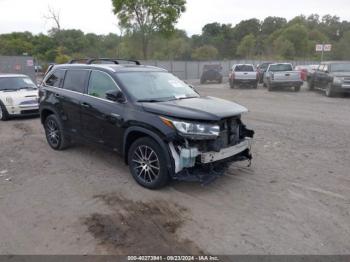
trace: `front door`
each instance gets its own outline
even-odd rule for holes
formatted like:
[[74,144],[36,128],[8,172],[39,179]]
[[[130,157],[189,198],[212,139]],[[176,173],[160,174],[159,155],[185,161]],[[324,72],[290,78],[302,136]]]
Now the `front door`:
[[122,130],[122,126],[125,104],[111,101],[106,99],[106,92],[119,90],[119,88],[111,76],[104,72],[96,70],[93,70],[90,76],[87,93],[82,100],[81,106],[82,110],[81,119],[82,117],[82,130],[84,137],[91,141],[110,147],[116,151],[120,151],[123,143]]

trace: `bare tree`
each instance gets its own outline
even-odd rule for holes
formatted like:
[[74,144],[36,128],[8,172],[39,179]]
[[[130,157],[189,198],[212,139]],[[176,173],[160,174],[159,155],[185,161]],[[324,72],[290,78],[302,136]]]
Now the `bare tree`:
[[61,31],[60,16],[60,12],[49,6],[48,9],[48,14],[44,16],[45,19],[53,21],[56,25],[56,29],[59,31]]

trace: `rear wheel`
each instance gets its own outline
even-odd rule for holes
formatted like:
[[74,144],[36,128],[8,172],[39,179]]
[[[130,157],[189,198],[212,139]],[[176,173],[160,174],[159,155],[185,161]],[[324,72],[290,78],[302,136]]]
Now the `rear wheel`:
[[6,108],[0,100],[0,119],[1,121],[5,121],[9,119],[9,115],[7,110]]
[[169,177],[165,155],[164,151],[159,144],[152,139],[147,137],[141,138],[135,141],[131,146],[128,153],[128,162],[130,171],[137,183],[146,188],[151,189],[157,189],[165,186],[169,182]]
[[234,87],[234,82],[231,80],[229,80],[230,88],[233,89]]
[[311,79],[307,81],[307,85],[309,90],[311,91],[314,90],[314,84],[312,80]]
[[46,118],[46,119],[44,123],[44,127],[47,141],[51,148],[55,150],[62,150],[66,148],[70,145],[69,139],[63,134],[63,126],[61,122],[56,115],[51,115]]

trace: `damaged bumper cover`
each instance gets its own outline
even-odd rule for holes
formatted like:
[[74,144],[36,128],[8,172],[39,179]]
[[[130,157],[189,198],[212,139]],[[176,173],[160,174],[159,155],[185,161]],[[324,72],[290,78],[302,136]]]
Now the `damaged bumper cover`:
[[175,174],[173,178],[177,180],[194,181],[198,181],[204,184],[210,183],[218,177],[223,175],[231,163],[245,160],[252,161],[251,148],[253,141],[254,131],[246,129],[246,136],[234,145],[223,147],[217,150],[201,151],[199,147],[196,147],[196,143],[186,143],[186,146],[175,146],[173,142],[168,143],[175,166]]

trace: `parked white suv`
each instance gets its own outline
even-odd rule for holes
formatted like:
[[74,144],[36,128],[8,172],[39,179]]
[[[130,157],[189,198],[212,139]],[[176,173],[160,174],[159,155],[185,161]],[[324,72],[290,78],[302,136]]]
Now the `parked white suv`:
[[34,83],[28,76],[24,75],[4,74],[0,74],[0,120],[6,120],[11,117],[15,116],[28,115],[37,115],[39,112],[38,97],[38,91],[37,87]]

